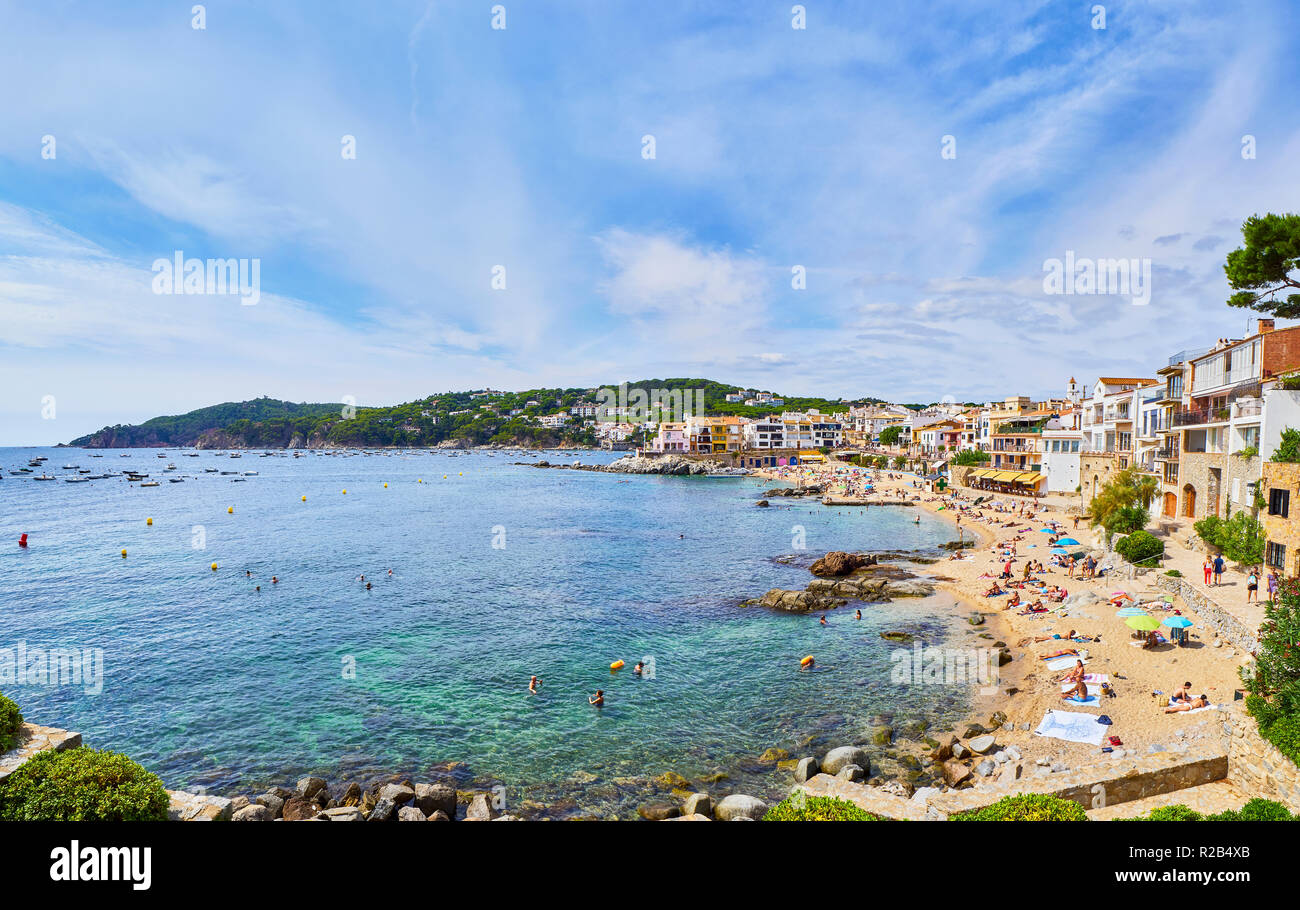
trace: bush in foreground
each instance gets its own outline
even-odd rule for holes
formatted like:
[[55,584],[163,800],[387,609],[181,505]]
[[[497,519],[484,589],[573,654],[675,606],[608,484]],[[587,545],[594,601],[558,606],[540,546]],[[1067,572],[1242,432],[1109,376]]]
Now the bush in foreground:
[[1227,810],[1218,814],[1205,815],[1181,804],[1172,805],[1155,809],[1145,815],[1135,817],[1130,820],[1171,821],[1289,821],[1300,820],[1300,816],[1293,815],[1283,804],[1270,800],[1255,798],[1246,803],[1240,810]]
[[0,753],[6,752],[14,747],[17,741],[17,735],[23,724],[23,718],[16,704],[11,700],[0,694]]
[[139,821],[166,820],[169,799],[160,778],[122,754],[80,747],[71,750],[41,752],[29,759],[0,784],[0,821]]
[[975,811],[953,814],[949,819],[955,821],[1088,821],[1086,810],[1077,803],[1052,796],[1036,794],[1023,794],[1006,797],[991,805]]
[[763,817],[762,821],[874,821],[878,818],[848,801],[830,797],[807,797],[800,794],[788,798],[769,809]]

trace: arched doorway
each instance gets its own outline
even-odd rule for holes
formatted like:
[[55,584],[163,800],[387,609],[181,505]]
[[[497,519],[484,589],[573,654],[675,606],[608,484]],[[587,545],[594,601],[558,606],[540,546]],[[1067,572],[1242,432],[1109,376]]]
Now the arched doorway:
[[1195,517],[1196,489],[1189,483],[1183,487],[1183,517],[1191,518]]
[[1177,517],[1177,495],[1171,491],[1164,494],[1164,500],[1163,513],[1165,517],[1172,518]]

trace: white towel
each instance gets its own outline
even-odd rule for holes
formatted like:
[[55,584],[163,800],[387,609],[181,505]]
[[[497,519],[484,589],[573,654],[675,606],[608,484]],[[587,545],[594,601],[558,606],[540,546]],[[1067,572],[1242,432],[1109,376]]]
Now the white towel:
[[1085,665],[1088,663],[1087,659],[1066,656],[1046,662],[1045,666],[1048,671],[1055,672],[1068,669],[1074,667],[1076,661],[1081,659]]
[[1099,745],[1109,727],[1099,723],[1096,715],[1057,710],[1059,711],[1048,711],[1038,728],[1034,731],[1036,735],[1069,741]]

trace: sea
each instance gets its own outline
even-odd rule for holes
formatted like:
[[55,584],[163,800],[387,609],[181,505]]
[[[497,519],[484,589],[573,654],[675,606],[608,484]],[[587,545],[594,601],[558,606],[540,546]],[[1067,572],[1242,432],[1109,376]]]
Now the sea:
[[[772,588],[803,588],[811,561],[830,550],[905,551],[932,558],[954,533],[947,521],[916,509],[823,507],[817,501],[773,497],[769,509],[754,504],[773,483],[750,477],[678,477],[538,469],[533,462],[601,464],[618,456],[599,452],[308,451],[304,454],[143,449],[0,448],[0,657],[62,649],[103,657],[100,683],[17,674],[0,686],[32,722],[81,732],[86,745],[126,753],[175,787],[234,797],[315,775],[331,781],[447,780],[464,789],[493,788],[507,810],[529,817],[628,818],[666,788],[661,776],[670,771],[716,797],[739,791],[771,800],[788,794],[792,777],[762,754],[774,748],[796,757],[863,740],[875,725],[942,731],[966,717],[971,693],[962,687],[923,688],[893,681],[898,645],[880,638],[881,631],[906,630],[931,646],[971,640],[949,595],[913,598],[830,611],[827,621],[739,604]],[[149,475],[146,482],[127,481],[127,469]],[[65,478],[112,475],[80,484]],[[588,704],[599,688],[605,707]],[[49,460],[22,474],[37,455]]]

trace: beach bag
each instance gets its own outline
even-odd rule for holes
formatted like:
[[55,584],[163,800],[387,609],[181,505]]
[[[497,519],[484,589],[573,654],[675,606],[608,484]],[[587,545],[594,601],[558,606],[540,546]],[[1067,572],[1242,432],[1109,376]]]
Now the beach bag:
[[1109,716],[1103,714],[1098,717],[1098,724],[1110,725],[1114,723]]

